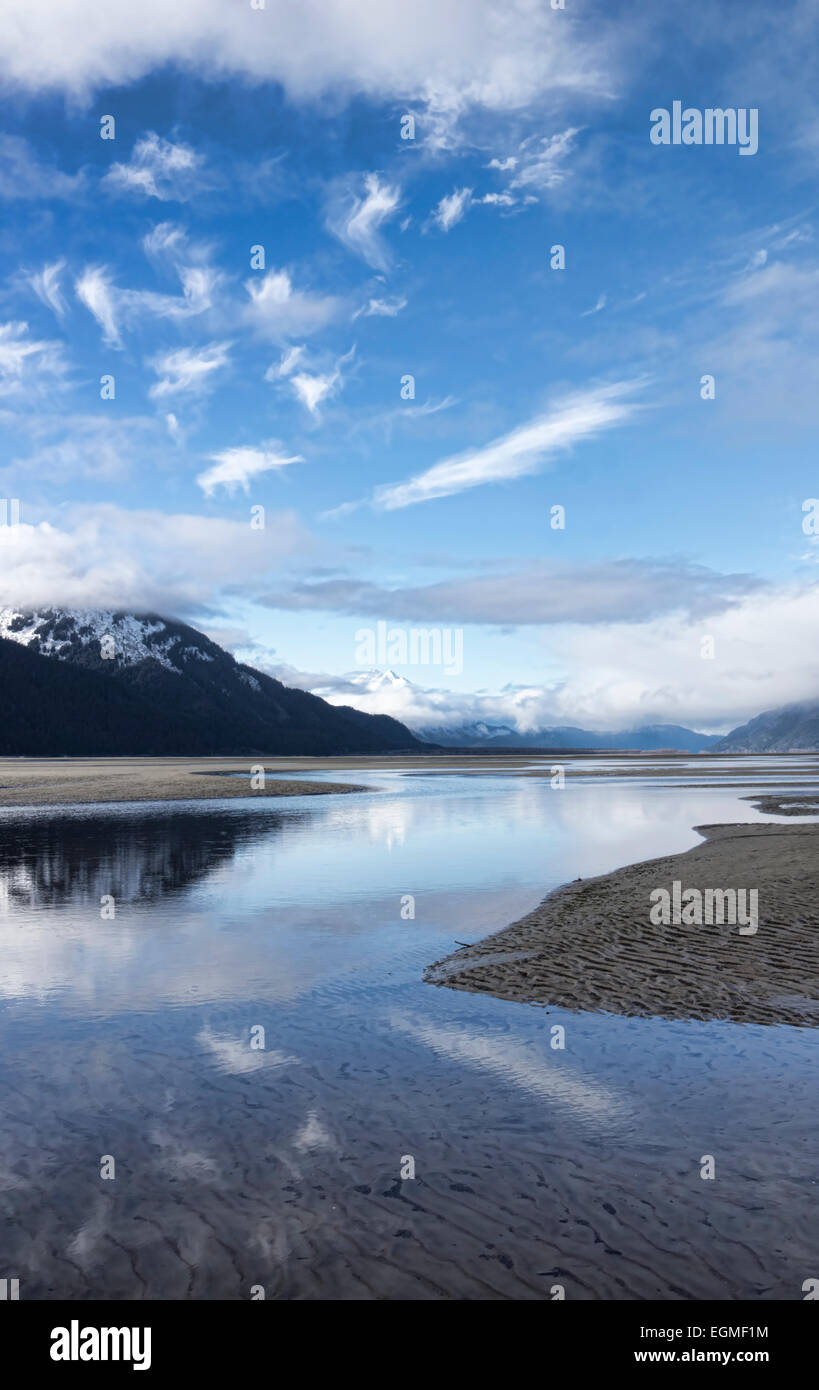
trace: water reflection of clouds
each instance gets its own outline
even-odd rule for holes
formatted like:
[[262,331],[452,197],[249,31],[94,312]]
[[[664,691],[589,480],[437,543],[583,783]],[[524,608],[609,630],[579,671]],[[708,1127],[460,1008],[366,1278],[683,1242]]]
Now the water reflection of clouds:
[[265,1069],[276,1069],[301,1063],[299,1058],[275,1049],[251,1048],[249,1034],[245,1037],[238,1037],[234,1034],[218,1034],[207,1026],[202,1028],[196,1036],[196,1041],[210,1054],[218,1069],[227,1074],[237,1075]]
[[[0,997],[101,1014],[219,1002],[290,1002],[315,991],[335,990],[342,996],[361,984],[421,980],[424,966],[451,948],[451,938],[475,939],[514,920],[560,882],[688,848],[700,840],[691,827],[697,823],[765,819],[735,792],[716,787],[682,788],[659,784],[568,783],[559,791],[545,779],[489,777],[403,779],[407,793],[315,798],[308,809],[123,807],[0,818]],[[100,898],[109,892],[117,899],[115,920],[100,919]],[[400,921],[400,895],[416,897],[416,920]],[[417,947],[429,943],[429,957],[417,959]]]
[[576,1119],[600,1125],[620,1124],[629,1117],[630,1107],[611,1087],[580,1077],[562,1050],[554,1050],[543,1056],[530,1044],[513,1042],[508,1037],[452,1025],[448,1025],[394,1012],[389,1019],[391,1027],[432,1049],[438,1056],[473,1067],[540,1099],[567,1108]]

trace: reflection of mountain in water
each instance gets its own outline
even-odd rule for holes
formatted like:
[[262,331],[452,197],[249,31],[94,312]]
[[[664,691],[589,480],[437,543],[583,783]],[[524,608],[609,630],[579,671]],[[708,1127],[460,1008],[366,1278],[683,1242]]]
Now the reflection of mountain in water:
[[93,902],[110,893],[118,903],[152,902],[184,891],[232,858],[238,848],[277,834],[285,817],[269,812],[237,812],[221,815],[212,811],[205,815],[193,813],[139,813],[111,816],[63,816],[0,823],[0,910]]

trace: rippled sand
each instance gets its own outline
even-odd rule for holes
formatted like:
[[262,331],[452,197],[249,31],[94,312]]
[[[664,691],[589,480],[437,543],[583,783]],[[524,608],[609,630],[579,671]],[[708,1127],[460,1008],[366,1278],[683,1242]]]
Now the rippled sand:
[[[488,993],[428,988],[420,982],[425,965],[460,939],[512,918],[536,900],[537,887],[512,900],[503,886],[504,846],[520,840],[525,820],[498,811],[495,781],[485,798],[428,799],[402,820],[387,796],[324,803],[170,807],[3,816],[0,838],[0,1026],[2,1275],[20,1279],[20,1299],[249,1299],[254,1286],[282,1299],[551,1299],[556,1285],[571,1299],[800,1299],[816,1250],[813,1036],[809,1029],[525,1009]],[[729,837],[763,831],[742,853],[774,849],[791,884],[817,847],[798,844],[815,826],[721,827]],[[429,824],[442,840],[470,804],[469,849],[489,857],[498,882],[463,893],[472,863],[455,833],[446,842],[458,872],[431,864]],[[426,875],[407,885],[396,850],[399,832]],[[394,889],[419,892],[417,917],[398,921]],[[379,853],[388,869],[381,888],[362,872]],[[98,907],[104,892],[117,897],[116,921],[103,920]],[[537,836],[548,829],[554,803],[544,791]],[[716,1155],[716,1180],[702,1181],[702,1154]],[[662,990],[637,1000],[651,1014],[668,998]],[[266,1027],[266,1050],[250,1049],[250,1027]],[[310,876],[325,864],[332,870],[324,893]],[[655,816],[670,805],[670,793],[645,803]],[[684,820],[714,820],[720,800]],[[100,1175],[103,1155],[117,1160],[113,1181]],[[565,1049],[552,1049],[553,1024],[565,1028]],[[678,871],[699,851],[665,861]],[[415,1177],[401,1176],[406,1156],[414,1159]],[[528,827],[538,802],[525,800]],[[373,838],[379,811],[386,834]]]
[[[732,1127],[703,1120],[702,1075],[676,1076],[673,1123],[645,1124],[646,1094],[666,1095],[669,1061],[660,1048],[647,1061],[646,1092],[634,1094],[627,1068],[609,1107],[578,1111],[571,1076],[594,1064],[607,1035],[588,1023],[563,1055],[509,1038],[507,1029],[477,1030],[466,1021],[432,1023],[406,1011],[390,1030],[361,1018],[356,1037],[329,1008],[327,1033],[340,1058],[335,1064],[280,1051],[247,1055],[245,1067],[203,1072],[200,1055],[167,1016],[127,1028],[119,1025],[61,1040],[48,1075],[17,1077],[0,1142],[0,1195],[4,1211],[3,1269],[20,1278],[22,1299],[244,1299],[260,1284],[269,1299],[549,1299],[558,1284],[570,1299],[799,1299],[802,1281],[814,1267],[815,1190],[793,1158],[808,1119],[783,1119],[799,1105],[784,1062],[776,1078],[777,1143],[770,1141],[757,1098],[728,1096]],[[698,1158],[717,1148],[719,1183],[701,1181]],[[116,1156],[116,1180],[99,1179],[101,1154]],[[415,1155],[416,1179],[401,1180],[401,1158]],[[444,1050],[461,1064],[442,1069]],[[496,1081],[481,1062],[497,1065]]]
[[[541,1005],[675,1019],[724,1019],[747,1023],[819,1025],[819,825],[748,824],[697,827],[706,842],[685,853],[635,864],[606,875],[568,884],[546,898],[536,910],[508,928],[431,966],[425,975],[429,983]],[[737,925],[651,925],[649,893],[658,888],[670,890],[675,879],[685,888],[757,888],[760,921],[755,935],[739,936]]]

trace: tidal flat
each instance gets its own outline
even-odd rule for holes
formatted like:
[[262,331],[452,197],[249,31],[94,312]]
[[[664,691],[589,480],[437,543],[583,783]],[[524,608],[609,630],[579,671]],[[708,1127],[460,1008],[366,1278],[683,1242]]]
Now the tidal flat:
[[[270,1299],[551,1299],[559,1287],[570,1300],[800,1299],[816,1255],[815,1077],[817,1032],[812,1023],[664,1013],[661,993],[630,1013],[617,998],[523,1002],[481,990],[431,987],[427,967],[535,912],[547,893],[633,865],[686,854],[739,826],[811,829],[819,818],[761,812],[752,797],[813,795],[819,781],[819,759],[564,759],[566,779],[555,778],[553,755],[493,759],[263,760],[273,780],[310,782],[310,795],[251,795],[248,762],[220,761],[220,797],[200,797],[202,763],[188,764],[189,799],[6,805],[0,810],[0,1083],[5,1104],[0,1140],[3,1275],[20,1279],[20,1299],[248,1299],[259,1284]],[[666,948],[665,976],[685,966]],[[702,1178],[702,1156],[714,1157],[714,1178]],[[43,765],[13,762],[27,778]],[[742,882],[729,865],[726,887]]]

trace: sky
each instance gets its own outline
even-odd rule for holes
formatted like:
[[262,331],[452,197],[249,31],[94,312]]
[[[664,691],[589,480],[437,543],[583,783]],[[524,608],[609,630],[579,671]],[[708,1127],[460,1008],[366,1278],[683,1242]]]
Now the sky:
[[[0,603],[28,609],[57,606],[151,611],[193,623],[242,659],[331,699],[433,726],[489,717],[525,731],[561,723],[608,730],[668,721],[718,733],[785,701],[819,698],[819,455],[819,270],[815,169],[819,153],[818,10],[811,2],[629,5],[578,0],[264,0],[115,0],[5,0],[0,25],[0,499]],[[678,100],[686,111],[736,110],[754,143],[655,143],[658,117]],[[403,681],[372,681],[387,666]]]

